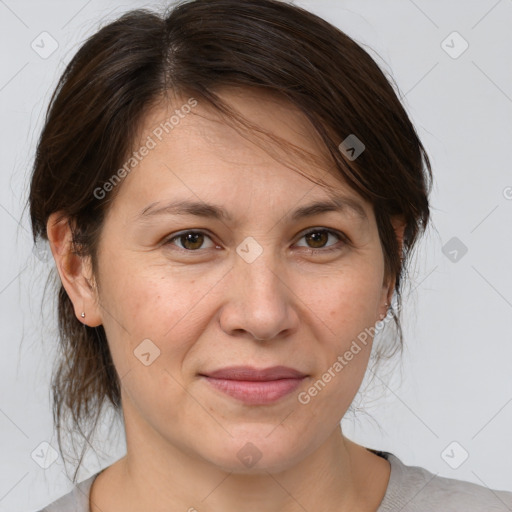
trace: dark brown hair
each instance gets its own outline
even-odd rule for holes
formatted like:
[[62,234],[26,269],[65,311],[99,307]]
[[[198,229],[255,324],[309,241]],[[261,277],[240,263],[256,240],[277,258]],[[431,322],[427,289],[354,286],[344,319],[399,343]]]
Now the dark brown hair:
[[[369,54],[346,34],[312,13],[279,0],[194,0],[180,2],[162,16],[146,10],[131,11],[100,29],[85,42],[67,66],[51,98],[36,153],[29,198],[30,211],[34,240],[47,239],[46,226],[49,216],[56,211],[68,218],[73,231],[73,250],[83,256],[90,256],[95,274],[98,240],[107,209],[115,196],[116,189],[99,200],[93,190],[105,185],[130,154],[145,112],[158,101],[167,99],[170,92],[191,96],[216,108],[228,121],[239,118],[215,93],[223,86],[264,88],[300,110],[326,145],[325,150],[340,178],[373,205],[384,255],[386,275],[394,277],[396,302],[400,306],[401,283],[412,248],[429,221],[429,200],[432,176],[429,160],[413,126],[389,80]],[[59,437],[65,419],[88,441],[96,426],[104,403],[120,410],[120,381],[113,364],[103,327],[86,327],[75,317],[73,305],[61,284],[58,293],[58,315],[60,355],[52,382],[54,419]],[[353,160],[338,147],[351,133],[364,143],[365,151]],[[393,215],[401,215],[406,223],[402,253],[390,220]],[[392,354],[403,345],[398,308],[392,315],[397,329]]]

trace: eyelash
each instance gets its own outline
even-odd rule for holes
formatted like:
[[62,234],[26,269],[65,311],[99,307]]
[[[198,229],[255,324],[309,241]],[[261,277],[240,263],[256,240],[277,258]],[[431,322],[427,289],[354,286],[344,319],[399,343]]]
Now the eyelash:
[[[308,250],[309,254],[328,253],[342,250],[344,246],[349,244],[351,242],[344,233],[325,228],[314,228],[304,233],[299,240],[310,234],[315,233],[324,232],[335,235],[339,240],[339,241],[343,243],[341,247],[338,247],[338,243],[326,248],[311,248],[300,246]],[[211,239],[211,236],[206,232],[199,230],[189,230],[187,231],[183,231],[172,236],[164,241],[164,245],[173,245],[173,241],[191,233],[204,235]],[[188,253],[200,252],[200,249],[191,250],[176,246],[178,250],[184,251]]]

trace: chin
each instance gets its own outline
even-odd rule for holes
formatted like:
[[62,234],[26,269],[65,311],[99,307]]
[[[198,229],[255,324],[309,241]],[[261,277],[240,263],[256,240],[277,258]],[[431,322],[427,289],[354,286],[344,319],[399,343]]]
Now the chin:
[[254,435],[250,435],[250,430],[244,435],[230,438],[229,443],[215,442],[208,448],[215,447],[217,451],[203,454],[205,460],[227,472],[238,474],[256,474],[279,473],[294,465],[300,458],[305,456],[303,440],[292,441],[289,437],[285,440],[274,434],[268,435],[273,429],[264,428],[263,432],[261,428]]

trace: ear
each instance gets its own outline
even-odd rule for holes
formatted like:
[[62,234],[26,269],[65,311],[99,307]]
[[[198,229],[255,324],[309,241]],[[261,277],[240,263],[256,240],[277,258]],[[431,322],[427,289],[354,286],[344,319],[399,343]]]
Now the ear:
[[[394,284],[388,276],[385,276],[385,280],[383,286],[380,307],[380,318],[386,315],[391,302],[391,298],[394,290]],[[398,244],[400,257],[402,257],[404,234],[406,223],[403,216],[397,215],[390,218]],[[387,301],[388,306],[384,306]]]
[[391,217],[391,222],[394,229],[395,233],[399,246],[399,254],[402,255],[403,245],[404,233],[406,225],[405,219],[401,216],[395,216]]
[[[82,257],[73,253],[71,226],[67,217],[62,216],[62,212],[57,212],[50,215],[47,224],[47,234],[51,249],[62,284],[74,306],[75,314],[79,321],[91,327],[95,327],[102,324],[97,294],[97,287],[95,286],[90,257]],[[81,317],[81,312],[85,312],[85,318]]]

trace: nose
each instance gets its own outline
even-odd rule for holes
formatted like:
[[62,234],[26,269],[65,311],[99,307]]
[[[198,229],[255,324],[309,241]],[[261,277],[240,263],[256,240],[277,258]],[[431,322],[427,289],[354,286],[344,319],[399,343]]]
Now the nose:
[[272,340],[288,336],[297,330],[299,317],[296,308],[298,299],[294,294],[287,272],[280,267],[272,255],[270,250],[266,250],[255,260],[250,263],[237,256],[233,267],[227,276],[226,287],[226,299],[221,310],[219,319],[222,330],[232,336],[242,336],[255,339],[259,341]]

